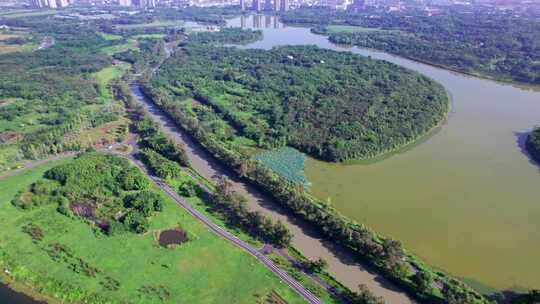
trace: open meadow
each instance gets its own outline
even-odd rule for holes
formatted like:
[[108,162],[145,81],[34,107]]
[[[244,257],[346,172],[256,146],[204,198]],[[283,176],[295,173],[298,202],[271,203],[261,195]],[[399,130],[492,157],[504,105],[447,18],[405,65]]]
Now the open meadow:
[[[252,257],[214,235],[153,186],[149,189],[158,194],[163,204],[163,211],[150,216],[148,232],[140,234],[126,232],[116,235],[107,235],[76,216],[66,216],[57,211],[56,205],[45,205],[27,210],[17,208],[10,202],[20,190],[40,179],[45,171],[58,164],[73,163],[69,159],[36,167],[31,170],[0,181],[0,219],[3,223],[0,233],[0,263],[16,280],[25,282],[41,292],[52,295],[69,302],[85,299],[89,303],[96,303],[104,298],[117,303],[263,303],[269,297],[280,297],[291,303],[300,303],[301,299]],[[160,246],[157,238],[160,231],[172,228],[179,228],[187,234],[188,242],[168,249]],[[27,227],[37,227],[42,236],[36,238]]]

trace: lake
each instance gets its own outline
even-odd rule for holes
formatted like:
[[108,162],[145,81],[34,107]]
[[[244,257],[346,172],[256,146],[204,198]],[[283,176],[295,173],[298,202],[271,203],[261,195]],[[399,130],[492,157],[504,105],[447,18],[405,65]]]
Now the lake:
[[491,288],[516,290],[540,287],[540,220],[540,171],[524,151],[523,145],[527,132],[535,125],[540,123],[540,93],[534,90],[467,76],[376,51],[336,46],[329,42],[326,37],[313,34],[306,28],[283,26],[274,16],[250,16],[229,20],[229,26],[261,29],[264,33],[264,39],[242,47],[267,49],[280,45],[310,44],[341,51],[348,51],[378,59],[386,60],[419,72],[441,83],[452,97],[452,110],[447,120],[440,128],[411,146],[381,158],[352,164],[332,164],[311,159],[307,161],[306,172],[313,194],[332,203],[341,212],[351,218],[366,224],[381,234],[403,241],[405,247],[432,265],[463,279],[481,291],[488,292]]

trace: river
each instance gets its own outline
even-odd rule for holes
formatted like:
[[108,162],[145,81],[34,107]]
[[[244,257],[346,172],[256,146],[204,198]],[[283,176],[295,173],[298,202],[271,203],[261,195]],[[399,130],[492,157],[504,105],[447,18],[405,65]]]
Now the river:
[[373,228],[383,234],[402,241],[407,248],[432,265],[463,279],[481,291],[487,292],[493,289],[523,289],[540,287],[539,261],[540,251],[540,168],[530,160],[523,147],[527,132],[535,125],[540,123],[540,93],[534,90],[468,76],[372,50],[336,46],[328,41],[326,37],[313,34],[306,28],[284,26],[271,16],[251,16],[229,20],[229,26],[261,29],[264,33],[264,39],[242,47],[267,49],[280,45],[311,44],[330,49],[355,53],[389,61],[419,72],[443,84],[452,98],[452,111],[442,127],[411,146],[377,160],[347,164],[331,164],[309,158],[306,167],[307,178],[312,183],[311,190],[316,196],[329,201],[342,213]]
[[0,282],[0,303],[19,304],[44,304],[45,302],[38,301],[22,293],[19,293],[11,289],[6,285]]

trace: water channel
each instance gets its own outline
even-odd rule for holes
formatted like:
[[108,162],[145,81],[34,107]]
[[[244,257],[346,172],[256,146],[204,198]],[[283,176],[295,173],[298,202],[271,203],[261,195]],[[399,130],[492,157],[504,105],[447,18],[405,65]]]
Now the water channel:
[[411,146],[380,159],[352,164],[332,164],[311,159],[307,161],[306,174],[312,184],[311,191],[318,197],[328,200],[345,215],[368,225],[383,234],[402,241],[405,246],[430,264],[462,278],[481,290],[538,288],[540,284],[539,264],[540,250],[540,168],[530,160],[523,147],[527,132],[535,125],[540,123],[540,91],[467,76],[376,51],[336,46],[322,36],[313,34],[306,28],[284,26],[271,16],[250,16],[229,20],[229,26],[261,29],[264,33],[264,39],[242,47],[267,49],[281,45],[313,44],[325,48],[355,53],[389,61],[419,72],[443,84],[452,97],[452,111],[444,125],[435,132]]

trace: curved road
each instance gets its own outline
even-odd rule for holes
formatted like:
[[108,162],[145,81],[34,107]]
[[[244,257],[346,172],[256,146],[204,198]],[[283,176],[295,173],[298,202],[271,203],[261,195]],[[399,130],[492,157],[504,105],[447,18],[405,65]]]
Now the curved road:
[[130,156],[128,157],[142,170],[148,175],[155,184],[170,196],[173,200],[190,214],[201,222],[210,229],[214,233],[232,243],[238,247],[249,253],[266,266],[271,271],[276,275],[291,288],[295,290],[299,294],[310,304],[323,304],[323,302],[304,287],[288,274],[277,267],[272,261],[259,251],[223,229],[219,226],[215,224],[196,210],[188,203],[167,185],[158,178],[152,175],[147,171],[145,166],[138,160]]

